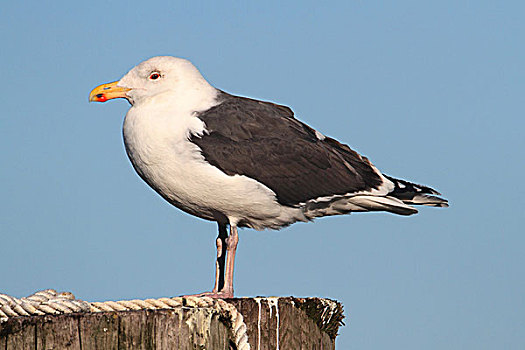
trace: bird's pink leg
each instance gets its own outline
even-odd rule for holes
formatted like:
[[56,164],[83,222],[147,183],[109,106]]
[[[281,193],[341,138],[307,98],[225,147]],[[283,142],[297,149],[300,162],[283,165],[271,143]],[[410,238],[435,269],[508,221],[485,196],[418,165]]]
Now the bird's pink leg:
[[212,291],[191,295],[184,295],[187,296],[204,296],[214,298],[229,298],[233,297],[233,271],[235,255],[238,239],[237,228],[236,226],[230,227],[230,236],[228,237],[226,229],[226,225],[219,224],[219,234],[216,240],[217,253],[215,281],[214,287]]
[[233,225],[230,225],[230,234],[226,240],[227,246],[226,248],[227,250],[226,266],[225,275],[224,288],[220,292],[229,297],[233,297],[234,293],[233,284],[233,278],[236,250],[239,238],[238,237],[237,226]]

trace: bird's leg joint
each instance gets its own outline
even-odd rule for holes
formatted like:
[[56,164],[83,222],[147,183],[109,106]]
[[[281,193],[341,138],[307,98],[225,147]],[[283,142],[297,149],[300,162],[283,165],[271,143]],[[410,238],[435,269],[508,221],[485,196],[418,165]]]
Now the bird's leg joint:
[[230,235],[227,239],[226,237],[226,241],[228,249],[228,250],[232,250],[236,248],[239,240],[238,235]]
[[217,258],[220,258],[222,255],[222,248],[223,242],[222,244],[222,239],[221,237],[217,237],[216,241],[217,253]]

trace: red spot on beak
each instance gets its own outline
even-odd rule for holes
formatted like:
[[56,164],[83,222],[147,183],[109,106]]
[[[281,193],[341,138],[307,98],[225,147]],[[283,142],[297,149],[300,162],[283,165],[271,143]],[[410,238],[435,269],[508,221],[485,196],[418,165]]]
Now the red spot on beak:
[[102,102],[108,101],[107,100],[107,98],[105,94],[98,94],[96,95],[97,101]]

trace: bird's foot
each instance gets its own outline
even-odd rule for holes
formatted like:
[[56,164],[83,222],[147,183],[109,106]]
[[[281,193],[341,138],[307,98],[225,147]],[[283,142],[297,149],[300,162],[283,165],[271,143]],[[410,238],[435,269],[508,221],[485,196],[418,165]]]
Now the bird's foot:
[[185,295],[182,297],[208,297],[216,299],[222,299],[233,298],[233,291],[227,291],[223,290],[219,292],[210,291],[212,292],[206,292],[190,295]]

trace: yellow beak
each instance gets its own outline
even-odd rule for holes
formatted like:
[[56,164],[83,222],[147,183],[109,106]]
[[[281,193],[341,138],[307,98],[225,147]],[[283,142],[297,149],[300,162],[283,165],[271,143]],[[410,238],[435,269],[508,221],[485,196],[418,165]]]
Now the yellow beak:
[[132,89],[117,86],[118,81],[114,82],[100,85],[95,88],[90,92],[89,99],[90,102],[105,102],[108,100],[118,98],[127,98],[126,92],[130,91]]

